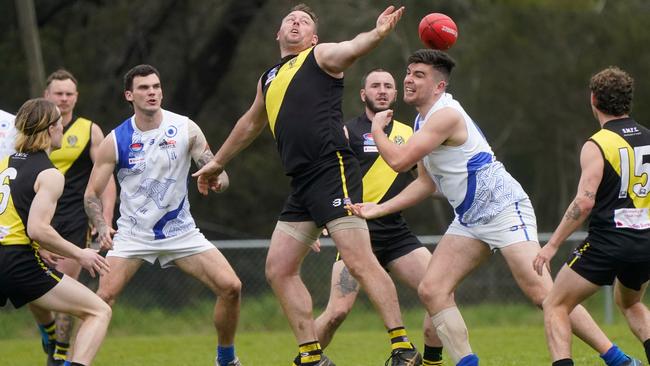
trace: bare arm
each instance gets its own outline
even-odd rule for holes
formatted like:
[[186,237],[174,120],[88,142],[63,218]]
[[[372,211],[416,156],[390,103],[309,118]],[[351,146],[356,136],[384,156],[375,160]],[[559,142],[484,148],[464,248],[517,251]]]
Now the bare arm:
[[[100,198],[103,206],[103,213],[104,219],[110,226],[112,222],[116,198],[116,187],[113,175],[111,175],[104,191]],[[92,134],[90,151],[90,155],[93,162],[95,162],[99,147],[104,138],[103,132],[99,126],[93,123],[92,128]]]
[[352,64],[355,60],[371,51],[393,30],[404,12],[404,6],[396,10],[394,6],[390,6],[378,16],[376,26],[373,30],[357,35],[354,39],[338,43],[327,43],[317,46],[314,50],[316,59],[320,67],[325,71],[334,76],[338,76]]
[[69,258],[76,260],[94,276],[96,271],[102,274],[108,271],[108,265],[105,260],[91,249],[81,249],[60,236],[50,223],[55,211],[57,202],[63,190],[65,180],[62,174],[56,169],[47,169],[39,174],[34,185],[35,196],[30,207],[27,224],[27,233],[31,239],[37,242],[44,248]]
[[595,203],[596,192],[601,181],[604,164],[603,158],[599,149],[594,142],[589,141],[584,144],[581,152],[580,161],[582,171],[576,196],[566,211],[561,221],[548,242],[542,249],[535,259],[533,265],[536,271],[541,274],[545,265],[548,268],[550,261],[569,235],[570,235],[580,227],[589,215]]
[[207,177],[212,175],[216,176],[220,175],[223,170],[225,165],[235,156],[254,141],[259,135],[268,122],[264,104],[264,99],[260,80],[258,81],[256,97],[253,103],[249,109],[238,121],[228,137],[212,160],[211,160],[191,176],[198,177],[204,175]]
[[[188,129],[190,145],[190,154],[196,165],[200,169],[212,160],[213,160],[214,156],[211,151],[204,134],[198,125],[190,119]],[[223,192],[228,188],[229,184],[228,176],[225,170],[217,176],[206,177],[204,176],[199,176],[197,183],[198,190],[202,194],[207,195],[209,189],[216,192]]]
[[418,177],[398,194],[389,200],[380,204],[369,203],[357,204],[349,207],[355,215],[368,219],[384,216],[393,213],[401,211],[416,204],[424,199],[429,197],[436,192],[436,186],[426,172],[423,165],[420,161],[418,164]]
[[456,110],[449,108],[444,108],[431,115],[429,119],[406,143],[399,145],[392,142],[384,132],[384,127],[392,120],[393,110],[388,110],[377,113],[373,119],[371,130],[374,140],[382,157],[391,168],[399,173],[407,171],[427,154],[447,141],[454,140],[454,144],[461,144],[466,140],[467,136],[465,125],[460,114]]
[[101,143],[97,150],[96,158],[84,196],[84,208],[93,226],[98,231],[98,239],[102,249],[108,249],[112,248],[112,240],[111,235],[115,232],[105,220],[103,203],[101,199],[109,182],[116,164],[116,153],[114,149],[114,136],[111,132]]

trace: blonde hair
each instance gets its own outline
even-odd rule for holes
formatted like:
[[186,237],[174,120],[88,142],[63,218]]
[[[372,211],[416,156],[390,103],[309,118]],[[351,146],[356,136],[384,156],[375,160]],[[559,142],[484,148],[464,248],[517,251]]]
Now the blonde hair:
[[51,146],[51,138],[48,130],[49,126],[57,122],[61,116],[55,104],[43,98],[35,98],[27,101],[21,106],[15,117],[15,126],[18,131],[15,143],[15,150],[18,152],[34,152],[49,149]]

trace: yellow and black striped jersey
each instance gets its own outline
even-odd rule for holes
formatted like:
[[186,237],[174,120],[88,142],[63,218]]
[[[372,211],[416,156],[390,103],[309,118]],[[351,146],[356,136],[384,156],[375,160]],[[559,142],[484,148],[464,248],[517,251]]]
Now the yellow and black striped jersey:
[[33,153],[16,153],[5,158],[0,163],[0,218],[0,245],[32,245],[32,241],[27,234],[27,222],[30,207],[35,196],[34,183],[39,175],[43,170],[55,168],[44,151]]
[[[363,177],[363,201],[380,203],[390,199],[403,190],[413,179],[411,172],[397,173],[388,165],[380,155],[371,133],[371,122],[365,114],[349,121],[345,125],[348,131],[350,147],[359,161]],[[367,221],[373,241],[393,238],[403,232],[405,233],[409,231],[408,227],[400,212]],[[409,126],[398,121],[394,120],[383,129],[391,141],[400,144],[404,143],[413,135],[413,129]]]
[[343,79],[334,78],[321,69],[316,61],[312,47],[296,55],[285,57],[281,63],[271,68],[262,75],[261,82],[270,128],[275,138],[286,174],[290,176],[297,175],[306,168],[312,166],[323,158],[330,159],[336,151],[349,149],[343,130],[341,103],[343,92]]
[[73,117],[72,122],[65,127],[60,149],[52,151],[50,155],[50,159],[54,165],[65,177],[65,186],[60,199],[59,199],[53,222],[63,222],[71,220],[77,221],[81,219],[85,219],[83,203],[83,197],[90,175],[93,165],[90,155],[92,123],[89,119]]
[[607,122],[602,129],[590,138],[600,149],[604,159],[604,167],[602,179],[597,191],[595,205],[591,212],[588,241],[594,245],[602,246],[613,257],[627,261],[646,261],[650,259],[650,131],[630,118],[623,118]]

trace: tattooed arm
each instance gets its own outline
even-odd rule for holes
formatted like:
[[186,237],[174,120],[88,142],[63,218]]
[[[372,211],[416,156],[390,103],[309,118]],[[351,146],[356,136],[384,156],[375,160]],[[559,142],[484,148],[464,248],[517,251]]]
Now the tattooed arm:
[[114,136],[111,132],[100,144],[95,155],[94,164],[84,196],[84,208],[93,226],[97,231],[101,249],[112,249],[112,235],[115,231],[112,229],[111,224],[106,222],[104,214],[104,208],[101,198],[107,186],[111,180],[116,163],[116,158],[114,146]]
[[[189,125],[190,154],[196,165],[199,170],[212,160],[214,156],[211,151],[204,134],[196,123],[190,120]],[[229,185],[229,181],[227,172],[223,171],[217,176],[206,176],[202,175],[197,178],[197,186],[200,193],[207,196],[209,190],[219,193],[225,191]]]
[[596,193],[602,179],[604,164],[604,160],[598,146],[593,142],[589,141],[584,144],[581,152],[580,161],[582,170],[577,192],[576,196],[566,211],[564,216],[548,242],[542,249],[533,262],[533,266],[538,273],[541,274],[545,265],[548,268],[551,259],[566,239],[568,237],[582,225],[589,215],[595,204]]

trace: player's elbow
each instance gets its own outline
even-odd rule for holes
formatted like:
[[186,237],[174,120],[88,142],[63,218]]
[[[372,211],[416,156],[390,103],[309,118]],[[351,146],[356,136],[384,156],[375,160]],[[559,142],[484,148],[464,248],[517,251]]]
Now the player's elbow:
[[595,199],[591,198],[579,196],[575,198],[574,203],[578,207],[579,207],[581,214],[586,215],[590,214],[595,204]]
[[413,163],[402,159],[397,159],[391,162],[388,162],[389,165],[395,172],[402,173],[410,171],[413,167]]
[[26,230],[28,235],[30,239],[36,242],[41,243],[47,242],[47,236],[46,234],[48,225],[40,221],[32,219],[28,223]]

